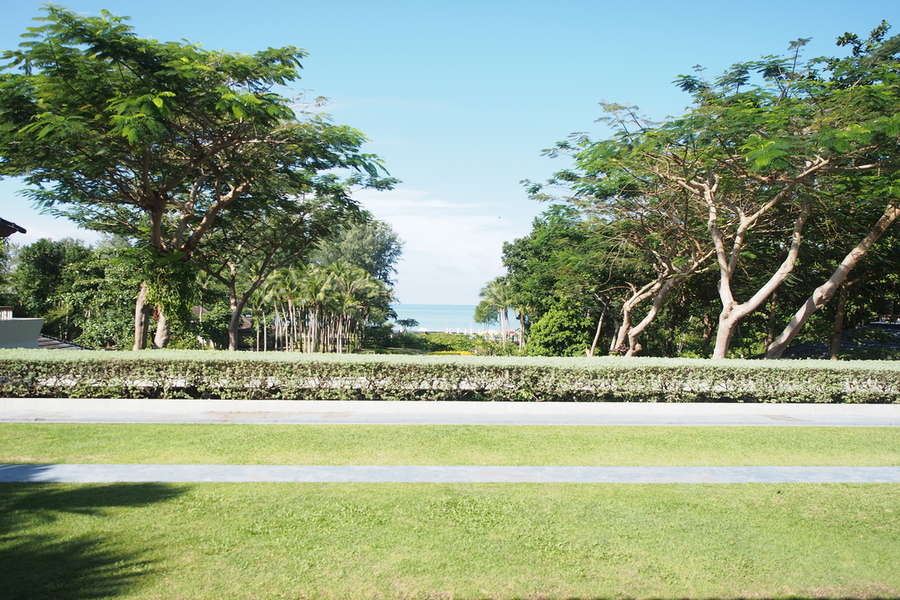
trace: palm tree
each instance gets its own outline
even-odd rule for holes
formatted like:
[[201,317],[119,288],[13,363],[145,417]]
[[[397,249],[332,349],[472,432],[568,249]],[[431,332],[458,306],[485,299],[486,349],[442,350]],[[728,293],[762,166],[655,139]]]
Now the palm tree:
[[509,329],[508,314],[508,310],[514,306],[512,285],[503,277],[497,277],[489,282],[480,292],[481,301],[476,309],[476,315],[484,315],[491,311],[496,312],[497,316],[499,320],[501,340],[506,341]]

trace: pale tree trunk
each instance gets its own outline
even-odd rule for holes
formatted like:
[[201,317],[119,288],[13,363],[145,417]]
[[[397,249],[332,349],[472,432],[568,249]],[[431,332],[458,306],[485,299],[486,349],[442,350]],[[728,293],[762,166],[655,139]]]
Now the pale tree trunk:
[[[757,309],[783,282],[793,270],[800,248],[802,236],[802,230],[810,211],[810,207],[808,203],[803,206],[800,214],[795,220],[790,249],[785,259],[778,269],[760,289],[747,301],[741,304],[736,302],[731,287],[731,281],[737,265],[736,257],[742,245],[743,236],[739,235],[735,241],[735,251],[725,268],[720,268],[719,292],[723,307],[719,317],[719,324],[712,359],[725,358],[738,323],[745,317]],[[725,257],[720,256],[720,267]],[[725,245],[717,241],[717,247]],[[743,228],[743,235],[747,228]]]
[[600,316],[598,322],[592,342],[591,346],[587,353],[587,357],[593,357],[595,354],[597,345],[599,341],[604,321],[608,306],[606,303],[604,306]]
[[767,349],[766,358],[771,359],[780,358],[787,347],[803,327],[811,315],[827,303],[846,279],[851,271],[864,257],[877,240],[884,234],[887,229],[900,215],[900,208],[891,204],[861,242],[849,253],[845,257],[826,282],[817,288],[800,308],[779,336]]
[[[611,339],[610,344],[608,350],[608,354],[612,355],[617,352],[616,341],[617,337],[615,334]],[[621,323],[613,315],[612,319],[613,323],[613,330],[617,332],[621,329]]]
[[[702,271],[701,267],[713,253],[710,252],[694,260],[687,268],[680,270],[675,270],[666,258],[665,272],[659,275],[655,281],[648,284],[639,290],[632,287],[633,295],[622,306],[623,321],[618,330],[612,346],[616,352],[624,352],[626,356],[633,356],[643,349],[636,339],[655,319],[661,309],[665,299],[673,288],[691,275]],[[651,308],[641,321],[636,325],[632,325],[632,318],[633,312],[637,305],[655,294]]]
[[501,342],[505,342],[507,339],[507,335],[509,327],[508,324],[508,316],[507,309],[498,309],[497,310],[499,322],[500,334]]
[[627,343],[632,326],[632,313],[636,306],[641,302],[657,293],[659,289],[663,286],[667,276],[659,275],[656,280],[647,284],[639,289],[630,284],[632,291],[632,296],[622,304],[622,320],[619,326],[615,337],[611,345],[611,352],[620,353],[624,353],[628,351],[629,347]]
[[147,304],[148,288],[146,282],[142,282],[140,288],[139,293],[136,299],[135,308],[134,333],[134,341],[133,350],[141,350],[147,347],[149,335],[150,308]]
[[[791,248],[787,258],[778,270],[752,298],[743,304],[737,304],[731,288],[732,278],[739,265],[740,256],[748,231],[757,224],[762,217],[792,194],[797,182],[789,182],[776,194],[758,206],[754,212],[748,213],[739,205],[719,196],[720,178],[715,175],[708,181],[690,181],[660,173],[665,178],[672,180],[686,191],[699,197],[708,210],[707,228],[711,238],[720,273],[719,294],[722,306],[713,354],[713,358],[724,358],[727,352],[736,327],[742,318],[757,308],[783,281],[793,268],[799,248],[802,229],[810,210],[808,202],[803,205],[801,212],[795,222]],[[719,207],[731,213],[737,220],[730,251],[725,247],[726,239],[719,225]],[[822,167],[825,161],[817,161],[809,166],[802,176],[808,176]]]
[[658,314],[667,295],[675,286],[686,278],[687,274],[683,274],[668,280],[657,292],[650,310],[644,318],[627,333],[628,343],[628,349],[624,356],[633,356],[639,353],[643,349],[642,345],[638,342],[637,338],[652,322]]
[[161,307],[157,307],[158,315],[157,326],[153,343],[153,348],[158,349],[162,349],[166,347],[170,338],[170,326],[165,314]]

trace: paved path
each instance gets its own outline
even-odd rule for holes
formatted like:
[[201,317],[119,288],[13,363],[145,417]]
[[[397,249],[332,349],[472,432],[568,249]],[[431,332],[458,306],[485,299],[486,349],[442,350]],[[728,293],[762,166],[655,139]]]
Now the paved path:
[[312,424],[458,424],[513,425],[736,426],[861,426],[900,427],[900,404],[886,405],[668,403],[506,403],[476,402],[268,401],[76,399],[0,399],[0,422],[255,423]]
[[455,482],[618,483],[813,483],[836,482],[871,483],[900,483],[900,467],[592,467],[570,466],[539,467],[503,466],[309,466],[239,465],[0,465],[0,482],[62,482],[85,483],[134,482],[414,482],[441,483]]
[[[149,400],[0,399],[0,422],[189,423],[373,424],[571,425],[754,426],[857,426],[900,427],[900,405],[717,404],[408,402]],[[0,465],[0,482],[61,482],[84,483],[132,482],[560,482],[589,483],[768,483],[791,482],[900,482],[900,467],[530,467],[470,466],[289,466],[267,465],[128,465]]]

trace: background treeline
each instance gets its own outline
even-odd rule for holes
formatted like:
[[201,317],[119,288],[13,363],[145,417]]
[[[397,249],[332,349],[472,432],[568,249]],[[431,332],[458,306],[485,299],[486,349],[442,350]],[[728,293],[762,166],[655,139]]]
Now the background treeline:
[[[321,239],[304,255],[268,274],[240,308],[235,320],[228,280],[217,276],[216,264],[200,263],[183,288],[184,297],[191,300],[194,309],[185,319],[173,322],[168,346],[173,348],[230,347],[232,325],[245,326],[243,347],[304,351],[347,352],[360,348],[367,327],[381,325],[391,316],[392,276],[403,246],[391,228],[383,222],[368,219],[345,224],[328,237]],[[57,241],[42,239],[28,246],[3,245],[2,303],[13,306],[15,316],[44,317],[43,333],[94,348],[131,348],[134,340],[134,303],[146,271],[143,264],[148,252],[126,239],[109,236],[91,248],[71,238]],[[234,285],[246,285],[245,273],[235,273]],[[151,315],[152,326],[159,317]]]
[[531,234],[504,246],[503,259],[509,273],[485,286],[480,316],[511,310],[520,317],[525,353],[563,355],[605,354],[714,357],[763,355],[779,359],[789,345],[806,339],[824,343],[838,357],[844,331],[897,312],[898,242],[894,225],[900,210],[900,36],[889,37],[884,22],[865,39],[846,33],[837,43],[846,49],[840,57],[803,59],[804,39],[791,43],[788,54],[737,64],[718,77],[706,78],[701,67],[675,81],[693,100],[685,115],[656,123],[639,114],[637,107],[603,103],[607,137],[598,141],[580,132],[545,152],[550,156],[568,155],[572,163],[544,184],[525,182],[531,197],[552,204],[534,223]]

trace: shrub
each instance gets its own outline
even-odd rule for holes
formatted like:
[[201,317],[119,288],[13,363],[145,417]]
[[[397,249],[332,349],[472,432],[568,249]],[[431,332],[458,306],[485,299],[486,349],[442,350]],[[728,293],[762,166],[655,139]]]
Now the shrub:
[[242,353],[154,351],[130,352],[70,352],[27,350],[0,350],[0,394],[6,397],[189,398],[320,400],[433,400],[725,402],[900,403],[900,365],[891,362],[773,361],[718,361],[681,359],[485,357],[471,356],[316,355],[277,353]]

